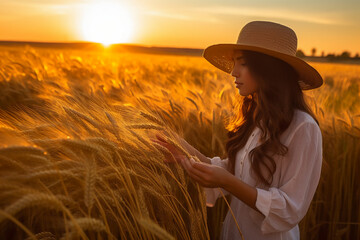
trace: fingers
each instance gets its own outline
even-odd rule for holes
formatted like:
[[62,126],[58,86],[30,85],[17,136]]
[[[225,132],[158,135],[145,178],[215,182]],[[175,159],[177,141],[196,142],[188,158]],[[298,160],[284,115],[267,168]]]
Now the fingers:
[[172,144],[171,144],[165,140],[166,139],[160,137],[160,138],[157,139],[151,138],[150,137],[151,141],[155,142],[164,146],[172,146]]
[[186,160],[186,156],[185,155],[181,155],[176,157],[178,163],[181,164],[184,160],[185,158]]
[[[157,138],[162,141],[166,142],[166,139],[161,135],[157,133],[155,134],[156,138]],[[164,135],[170,138],[171,138],[171,136],[168,132],[164,131],[161,131],[163,134]]]
[[155,143],[156,143],[166,148],[174,155],[179,155],[179,151],[177,151],[177,149],[171,144],[166,142],[162,142],[157,140],[152,140],[154,144]]
[[[189,175],[194,176],[194,175],[201,178],[202,179],[204,179],[206,176],[206,174],[202,172],[198,169],[193,167],[193,166],[189,159],[187,158],[183,158],[183,161],[182,159],[181,163],[189,174]],[[193,161],[195,160],[190,160]]]
[[160,141],[155,139],[151,139],[151,141],[160,145],[167,148],[168,150],[175,153],[174,148],[172,145],[167,142]]
[[[169,152],[173,155],[169,157],[171,158],[175,158],[176,162],[180,163],[182,158],[186,157],[185,156],[184,154],[177,149],[174,145],[170,143],[164,138],[160,135],[159,134],[155,134],[155,137],[157,138],[150,138],[151,141],[160,145],[168,149],[169,151]],[[169,162],[174,162],[172,161],[166,161]],[[164,134],[168,136],[170,135],[166,134]]]
[[[172,136],[167,132],[166,131],[162,131],[162,133],[166,136],[170,138],[173,138],[178,139],[176,140],[180,142],[180,139],[182,139],[177,133],[173,132]],[[162,136],[156,133],[155,135],[158,140],[165,142],[167,142],[165,138]]]
[[151,141],[159,144],[164,146],[167,144],[164,142],[160,141],[156,139],[150,139]]
[[175,163],[175,161],[168,160],[166,157],[164,161],[166,163]]
[[[162,151],[165,156],[166,159],[163,161],[169,163],[173,163],[175,162],[180,163],[181,159],[182,158],[186,156],[184,155],[179,153],[171,144],[162,142],[155,139],[151,139],[155,146],[156,147],[161,151]],[[165,148],[169,151],[168,152],[163,149],[162,149],[159,147],[161,146]],[[155,145],[161,145],[159,146],[157,146]]]
[[155,143],[157,143],[165,147],[174,155],[185,155],[177,149],[173,144],[169,143],[166,141],[161,141],[154,139],[150,139]]
[[159,138],[157,134],[156,137],[157,138],[150,138],[151,141],[156,142],[160,144],[165,144],[168,142],[164,141],[166,140],[160,137]]
[[192,167],[201,171],[201,172],[205,172],[210,173],[211,167],[209,166],[210,165],[202,162],[196,162],[193,160],[192,160],[193,162],[192,166],[194,166]]
[[190,177],[202,185],[205,186],[206,184],[203,180],[203,179],[195,175],[190,175]]
[[166,141],[161,135],[155,134],[156,138],[161,141],[166,142]]

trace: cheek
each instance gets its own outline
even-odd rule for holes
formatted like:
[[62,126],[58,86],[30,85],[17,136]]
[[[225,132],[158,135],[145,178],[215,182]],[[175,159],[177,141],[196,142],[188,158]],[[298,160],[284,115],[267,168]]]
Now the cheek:
[[258,89],[258,85],[255,79],[253,78],[252,77],[252,82],[251,80],[253,90],[256,91]]
[[244,74],[246,77],[246,84],[247,84],[249,88],[253,89],[257,89],[257,83],[255,79],[251,74],[247,68],[245,71],[245,74]]

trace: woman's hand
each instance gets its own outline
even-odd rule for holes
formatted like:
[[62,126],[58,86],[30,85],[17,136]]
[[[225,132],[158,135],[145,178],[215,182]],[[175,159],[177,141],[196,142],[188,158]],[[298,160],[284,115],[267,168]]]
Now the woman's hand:
[[173,163],[175,162],[180,163],[183,158],[186,158],[185,154],[183,153],[175,147],[175,146],[168,142],[163,138],[159,135],[157,134],[155,135],[157,139],[152,139],[150,140],[168,149],[169,153],[164,152],[165,157],[165,161],[163,161],[169,163]]
[[182,158],[181,163],[190,176],[192,178],[195,180],[204,187],[211,188],[220,187],[224,187],[224,184],[227,180],[232,174],[225,169],[218,166],[205,163],[201,162],[197,162],[192,158],[189,159],[185,157],[186,158]]

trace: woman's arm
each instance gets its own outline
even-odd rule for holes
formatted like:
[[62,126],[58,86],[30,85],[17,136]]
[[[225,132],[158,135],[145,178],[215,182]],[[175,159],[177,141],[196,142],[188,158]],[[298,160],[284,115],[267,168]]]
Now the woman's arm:
[[184,139],[179,137],[179,140],[183,148],[184,147],[190,154],[191,155],[196,155],[199,159],[201,161],[208,164],[211,164],[211,162],[209,158],[208,158],[191,145]]
[[207,165],[202,163],[196,162],[192,159],[183,158],[181,163],[187,171],[191,177],[197,181],[204,187],[209,188],[220,187],[224,189],[255,210],[262,214],[256,207],[257,189],[245,183],[241,180],[229,172],[225,169],[218,166],[212,165]]
[[[176,134],[176,138],[180,144],[190,155],[194,155],[202,162],[209,164],[211,164],[211,162],[209,158],[204,155],[191,145],[184,139],[181,137],[177,135]],[[163,137],[157,134],[156,135],[157,140],[155,139],[153,139],[151,140],[162,145],[165,147],[167,147],[169,151],[176,155],[178,155],[179,151],[171,144],[166,141]],[[164,134],[168,136],[170,135],[166,134]]]

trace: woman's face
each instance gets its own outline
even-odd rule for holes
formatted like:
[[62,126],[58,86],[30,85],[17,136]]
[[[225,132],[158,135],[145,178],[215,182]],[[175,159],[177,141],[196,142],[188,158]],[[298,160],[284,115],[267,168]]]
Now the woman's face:
[[236,88],[238,88],[239,93],[243,96],[247,96],[254,93],[258,91],[258,85],[255,79],[251,74],[243,56],[242,51],[237,50],[236,52],[235,50],[233,57],[234,63],[234,67],[231,73],[231,75],[236,78],[235,79]]

